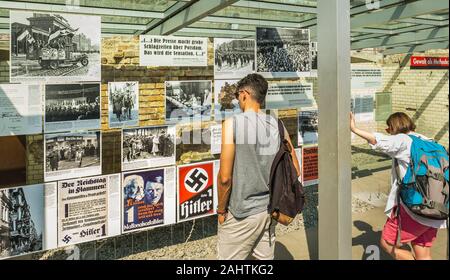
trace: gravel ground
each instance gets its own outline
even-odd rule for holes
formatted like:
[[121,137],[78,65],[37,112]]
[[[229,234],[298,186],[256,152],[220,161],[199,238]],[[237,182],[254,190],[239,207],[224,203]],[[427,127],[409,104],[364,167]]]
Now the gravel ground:
[[[96,259],[100,260],[109,259],[135,260],[178,259],[186,260],[197,259],[216,258],[217,228],[216,216],[206,218],[197,220],[196,225],[192,231],[193,222],[188,222],[137,233],[124,235],[97,241],[39,253],[33,255],[33,259]],[[318,214],[318,186],[305,187],[307,206],[302,214],[297,216],[290,226],[278,225],[276,229],[277,236],[281,236],[294,231],[317,226]],[[366,154],[366,147],[357,147],[362,149],[354,151],[352,166],[357,168],[367,163],[384,159],[377,154]],[[352,213],[363,213],[376,207],[352,197]],[[190,239],[186,242],[190,234]]]
[[[102,240],[35,254],[33,259],[92,259],[103,260],[110,259],[133,260],[160,260],[179,259],[183,260],[202,259],[215,259],[217,251],[217,237],[215,234],[217,231],[216,216],[210,217],[198,220],[192,229],[193,223],[189,222],[175,225],[171,227],[163,227],[152,230],[119,236]],[[317,218],[318,186],[305,187],[306,193],[307,206],[302,214],[297,216],[289,226],[277,225],[276,230],[277,236],[282,236],[288,233],[306,228],[317,226]],[[358,213],[367,212],[375,207],[353,197],[352,202],[352,212]],[[188,242],[185,241],[189,238]]]

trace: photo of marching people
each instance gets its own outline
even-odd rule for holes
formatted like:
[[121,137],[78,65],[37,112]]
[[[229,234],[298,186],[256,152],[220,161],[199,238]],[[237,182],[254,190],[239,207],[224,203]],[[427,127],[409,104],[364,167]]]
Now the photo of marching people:
[[256,43],[257,47],[257,73],[296,72],[310,72],[311,68],[310,49],[310,38],[308,29],[266,28],[257,28],[257,39]]
[[215,121],[220,121],[232,116],[232,115],[237,114],[241,112],[238,99],[237,99],[235,94],[237,89],[237,84],[238,80],[215,80],[215,84],[214,91],[215,91],[214,100]]
[[27,81],[37,80],[65,82],[72,81],[101,81],[100,49],[101,43],[101,17],[97,16],[42,13],[23,11],[11,11],[10,15],[11,29],[11,83],[17,83]]
[[100,84],[56,84],[54,85],[46,85],[45,96],[45,132],[53,132],[70,131],[88,129],[100,129]]
[[237,79],[246,75],[254,72],[255,68],[255,40],[222,39],[214,39],[215,53],[215,64],[214,73],[215,79],[226,79],[233,78]]
[[166,89],[165,88],[166,96],[166,123],[184,122],[194,120],[210,120],[212,105],[212,81],[171,81],[165,83]]
[[82,133],[50,134],[45,136],[45,181],[51,181],[86,176],[97,175],[101,173],[101,139],[100,132],[86,132]]
[[123,129],[122,154],[122,170],[128,170],[169,165],[175,164],[175,127],[164,126],[160,127],[155,127],[131,129]]
[[112,128],[138,126],[139,124],[139,82],[112,82],[108,84],[109,106],[109,127]]

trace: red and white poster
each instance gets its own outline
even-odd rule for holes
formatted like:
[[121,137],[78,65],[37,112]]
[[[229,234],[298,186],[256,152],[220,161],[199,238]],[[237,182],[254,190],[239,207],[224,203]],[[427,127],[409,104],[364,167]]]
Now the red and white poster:
[[449,57],[437,57],[415,56],[411,56],[410,64],[410,68],[413,69],[439,69],[448,70],[449,68]]
[[216,196],[216,189],[214,177],[214,162],[206,162],[180,166],[178,168],[178,201],[177,222],[180,222],[194,219],[210,215],[216,214],[215,210],[217,202]]
[[316,146],[314,147],[305,147],[302,149],[303,153],[302,164],[302,177],[304,186],[308,186],[318,184],[318,147]]

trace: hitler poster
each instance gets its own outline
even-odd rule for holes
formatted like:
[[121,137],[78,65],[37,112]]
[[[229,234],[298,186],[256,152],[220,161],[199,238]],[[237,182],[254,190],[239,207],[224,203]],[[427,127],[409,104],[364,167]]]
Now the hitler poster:
[[174,222],[175,182],[175,171],[174,167],[163,168],[123,173],[123,212],[123,216],[122,233],[140,230],[146,228],[170,224]]
[[214,177],[214,162],[208,162],[196,164],[186,165],[178,167],[178,201],[177,205],[178,209],[178,217],[177,221],[180,222],[215,214],[215,193],[216,191]]

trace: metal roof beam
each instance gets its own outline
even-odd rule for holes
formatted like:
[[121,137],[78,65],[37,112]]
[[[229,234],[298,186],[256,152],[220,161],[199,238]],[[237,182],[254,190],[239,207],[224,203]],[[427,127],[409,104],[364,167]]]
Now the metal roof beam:
[[5,1],[0,1],[0,8],[15,10],[21,10],[35,12],[67,13],[92,15],[109,16],[139,17],[144,18],[164,18],[164,13],[160,12],[155,12],[123,9],[103,8],[92,7],[78,6],[76,7],[68,5],[54,4],[29,3],[27,2]]
[[406,53],[422,52],[433,49],[448,49],[449,47],[449,42],[447,41],[441,41],[443,42],[438,42],[422,44],[418,45],[397,47],[389,49],[384,50],[383,53],[385,55],[399,54]]
[[387,36],[375,39],[364,40],[352,43],[352,49],[374,48],[392,45],[399,44],[404,44],[417,41],[430,40],[438,38],[448,38],[449,30],[448,26],[444,28],[439,28],[428,29],[416,32],[408,32],[393,36]]
[[167,18],[171,17],[187,6],[189,4],[186,2],[180,1],[173,5],[169,9],[164,12],[164,18],[160,19],[154,19],[149,22],[142,31],[142,29],[137,30],[135,34],[138,35],[143,34],[146,30],[150,30],[159,25]]
[[445,26],[449,24],[448,20],[441,20],[443,21],[437,20],[426,19],[410,18],[412,19],[407,19],[397,20],[397,22],[406,23],[417,24],[433,26]]
[[415,17],[421,15],[429,14],[440,11],[447,10],[449,7],[448,0],[418,0],[420,1],[412,2],[392,7],[378,11],[373,12],[356,16],[351,19],[351,23],[352,29],[354,29],[376,25],[380,25],[387,24],[391,22]]
[[253,36],[255,35],[255,31],[236,30],[220,29],[199,28],[195,28],[187,27],[178,31],[178,32],[183,33],[194,33],[203,34],[214,37],[214,35],[227,35],[225,34],[244,36]]
[[282,4],[266,2],[252,1],[241,0],[231,6],[249,8],[264,9],[271,10],[284,11],[301,13],[312,14],[316,14],[317,12],[317,8],[313,7],[302,6],[296,5]]
[[237,2],[239,0],[200,0],[193,3],[181,11],[169,18],[159,24],[151,29],[142,34],[161,35],[169,35],[190,25],[191,24],[196,22],[207,16],[216,12],[224,8]]
[[234,18],[218,16],[208,16],[201,20],[201,22],[223,23],[232,24],[240,24],[256,26],[268,26],[281,27],[294,28],[298,28],[300,27],[299,23],[295,22],[278,21],[268,20],[251,19],[239,18]]
[[[418,26],[414,26],[396,29],[392,29],[388,35],[395,35],[403,33],[420,31],[423,30],[431,29],[433,28],[429,26],[419,25]],[[382,35],[378,34],[370,34],[368,35],[364,35],[356,36],[352,38],[352,41],[358,41],[383,37]]]

